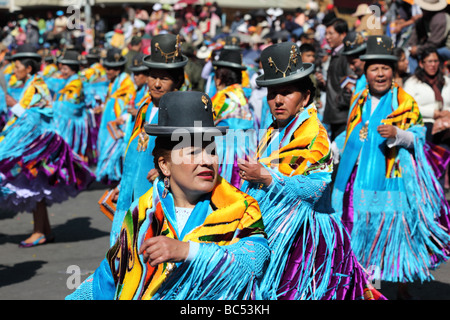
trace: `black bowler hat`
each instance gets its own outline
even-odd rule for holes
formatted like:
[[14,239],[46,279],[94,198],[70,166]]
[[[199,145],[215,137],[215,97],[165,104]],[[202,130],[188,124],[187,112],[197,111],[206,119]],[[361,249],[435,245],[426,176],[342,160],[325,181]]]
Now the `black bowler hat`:
[[101,56],[100,51],[98,48],[91,48],[86,56],[86,58],[91,59],[95,59],[99,60]]
[[227,36],[225,39],[224,49],[235,50],[240,50],[240,39],[238,36],[234,35],[232,36]]
[[146,124],[144,127],[147,134],[155,136],[170,136],[173,134],[179,135],[188,134],[195,134],[199,133],[206,134],[213,136],[224,135],[228,127],[224,126],[216,127],[214,123],[214,119],[211,99],[207,94],[196,91],[174,91],[166,94],[161,98],[159,105],[158,124]]
[[182,54],[181,47],[181,43],[179,35],[167,34],[161,34],[153,37],[151,43],[151,55],[145,56],[143,60],[143,64],[149,68],[162,69],[167,69],[182,68],[187,64],[188,60],[186,56]]
[[397,61],[398,57],[393,54],[394,45],[390,37],[385,35],[379,36],[369,36],[367,42],[367,47],[366,51],[364,55],[360,56],[360,60],[366,61],[375,60],[384,60]]
[[64,54],[58,58],[57,62],[66,65],[80,65],[81,59],[82,61],[82,57],[77,51],[71,50],[67,50],[69,51],[64,52]]
[[241,70],[245,70],[246,68],[242,63],[242,53],[239,51],[235,49],[222,49],[221,51],[218,59],[213,61],[211,65],[218,67],[225,67],[237,69]]
[[138,53],[132,58],[131,65],[129,68],[130,71],[135,73],[140,72],[144,72],[149,70],[149,68],[143,64],[143,58],[146,56],[142,53]]
[[31,59],[38,60],[39,62],[43,59],[42,58],[40,54],[36,53],[36,49],[33,45],[29,44],[25,44],[18,46],[16,52],[11,58],[12,61],[16,60],[27,59]]
[[314,70],[314,65],[310,63],[302,63],[301,54],[297,45],[292,42],[281,42],[270,46],[263,50],[260,57],[261,62],[264,70],[264,74],[256,78],[256,82],[258,86],[265,87],[282,84],[290,83],[301,79],[310,75]]
[[348,55],[346,56],[355,55],[361,55],[365,53],[367,45],[366,40],[367,42],[367,35],[363,32],[357,32],[351,31],[353,32],[349,32],[343,40],[344,45],[344,49],[343,50],[342,55]]
[[112,48],[107,51],[107,54],[105,60],[104,58],[103,64],[105,68],[116,68],[121,67],[125,65],[127,61],[126,57],[123,56],[121,50],[117,48]]

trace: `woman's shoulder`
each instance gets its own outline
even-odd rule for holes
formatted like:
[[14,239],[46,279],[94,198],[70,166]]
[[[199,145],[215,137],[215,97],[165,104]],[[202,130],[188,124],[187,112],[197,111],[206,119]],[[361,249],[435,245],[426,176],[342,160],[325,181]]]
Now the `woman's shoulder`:
[[212,196],[212,201],[217,208],[220,208],[230,206],[234,204],[240,203],[249,205],[257,201],[252,197],[244,192],[230,184],[227,180],[219,176],[218,181],[213,191]]
[[420,80],[419,80],[416,75],[412,75],[405,81],[404,85],[405,87],[411,85],[421,84],[424,82]]

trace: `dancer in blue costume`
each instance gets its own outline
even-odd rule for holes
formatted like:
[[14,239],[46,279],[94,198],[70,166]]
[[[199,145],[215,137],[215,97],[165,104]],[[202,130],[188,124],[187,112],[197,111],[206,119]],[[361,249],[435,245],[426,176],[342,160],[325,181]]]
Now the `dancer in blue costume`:
[[257,141],[257,136],[255,120],[250,108],[242,86],[242,71],[246,69],[242,62],[242,55],[240,50],[231,49],[223,49],[220,54],[219,59],[212,62],[215,69],[214,80],[218,91],[212,98],[215,115],[215,125],[228,126],[230,131],[228,135],[216,138],[217,150],[220,163],[219,174],[235,187],[239,188],[241,184],[241,179],[239,175],[238,159],[246,159],[253,158],[256,149]]
[[156,35],[151,42],[152,55],[145,57],[142,61],[144,67],[148,69],[147,93],[141,101],[125,152],[124,168],[120,186],[115,189],[115,196],[118,197],[116,210],[113,221],[110,240],[112,245],[117,240],[124,217],[132,202],[141,196],[151,188],[154,177],[158,175],[154,166],[152,152],[154,145],[155,138],[146,134],[143,126],[148,123],[155,124],[158,120],[158,110],[160,99],[170,91],[183,90],[184,78],[184,67],[187,63],[187,57],[182,54],[179,37],[171,34]]
[[21,248],[44,244],[53,239],[47,211],[47,206],[65,201],[71,196],[73,197],[86,188],[93,179],[92,174],[83,162],[58,133],[53,120],[52,101],[49,89],[43,79],[37,75],[40,66],[41,58],[32,46],[24,45],[19,47],[13,58],[15,62],[15,74],[16,78],[26,84],[18,101],[8,98],[8,106],[14,114],[0,136],[0,204],[1,208],[15,212],[32,211],[34,219],[34,230],[31,236],[20,243]]
[[97,164],[98,158],[98,149],[97,145],[98,135],[102,114],[104,104],[108,93],[109,83],[104,66],[100,63],[101,55],[99,48],[91,48],[86,56],[86,58],[88,67],[84,69],[80,72],[80,76],[83,83],[84,99],[89,117],[89,134],[87,150],[89,166]]
[[63,56],[58,59],[61,75],[66,81],[63,89],[56,93],[53,105],[55,124],[60,134],[77,154],[86,162],[88,162],[88,156],[87,152],[89,133],[89,116],[84,101],[83,88],[83,84],[78,74],[80,66],[81,56],[78,52],[69,50],[65,52]]
[[[211,98],[216,94],[218,90],[216,86],[215,79],[214,60],[206,64],[211,64],[211,72],[209,75],[205,85],[205,91]],[[237,36],[228,36],[223,40],[219,40],[224,42],[223,48],[219,51],[226,50],[236,50],[241,53],[242,50],[240,46],[240,38]],[[251,95],[251,91],[250,76],[246,66],[242,71],[242,79],[241,84],[244,92],[247,99],[249,99]]]
[[[354,94],[357,94],[363,90],[366,89],[367,85],[366,77],[364,73],[364,68],[365,62],[360,59],[361,55],[365,54],[367,43],[367,35],[364,31],[358,32],[350,31],[343,40],[344,48],[341,54],[347,57],[349,68],[353,71],[357,78],[355,83],[350,85],[345,89],[350,91]],[[344,145],[345,137],[345,131],[336,137],[332,143],[333,154],[335,168],[332,179],[334,182],[338,167],[339,165],[339,157]]]
[[271,259],[260,285],[260,298],[264,299],[297,300],[386,299],[371,286],[364,271],[359,264],[350,246],[350,238],[331,205],[331,190],[329,185],[333,168],[330,142],[325,128],[318,119],[317,110],[313,103],[315,88],[309,76],[314,71],[314,65],[302,62],[298,46],[291,42],[284,42],[267,47],[261,54],[261,60],[265,73],[256,79],[258,85],[268,87],[267,99],[275,120],[269,127],[258,148],[256,158],[239,164],[241,178],[246,180],[241,189],[257,200],[260,206],[271,252]]
[[139,107],[144,100],[147,94],[148,90],[147,80],[148,82],[148,73],[149,69],[143,64],[143,58],[146,56],[142,53],[137,53],[133,58],[129,69],[132,73],[133,80],[135,85],[136,92],[136,96],[134,100],[128,109],[128,112],[131,116],[128,118],[126,126],[127,130],[125,134],[125,140],[127,145],[134,126],[135,120]]
[[148,134],[157,136],[153,152],[155,156],[154,162],[158,170],[158,176],[151,189],[132,203],[123,222],[120,236],[108,252],[98,268],[67,299],[173,300],[234,300],[255,298],[255,287],[263,274],[269,258],[269,250],[260,210],[255,200],[232,186],[218,175],[218,158],[213,152],[214,136],[226,134],[226,127],[218,127],[214,125],[211,100],[205,93],[193,92],[169,92],[162,97],[159,106],[158,124],[146,124],[145,129]]
[[346,165],[340,165],[337,174],[333,194],[333,206],[352,235],[352,245],[359,260],[365,268],[372,268],[376,279],[399,283],[398,299],[410,298],[406,284],[418,280],[422,282],[433,279],[431,270],[450,257],[449,210],[445,195],[425,155],[425,129],[419,109],[414,99],[393,81],[395,65],[398,58],[392,52],[392,40],[386,36],[372,36],[368,38],[366,53],[359,58],[365,61],[365,72],[369,87],[353,97],[347,124],[345,142],[340,162]]
[[107,97],[103,111],[99,130],[97,146],[99,154],[96,173],[96,179],[106,184],[116,186],[121,179],[126,145],[124,138],[126,130],[126,120],[129,115],[127,111],[136,94],[135,86],[130,76],[124,70],[126,62],[126,58],[122,56],[121,51],[116,48],[108,49],[106,60],[102,63],[105,66],[107,75],[110,82]]

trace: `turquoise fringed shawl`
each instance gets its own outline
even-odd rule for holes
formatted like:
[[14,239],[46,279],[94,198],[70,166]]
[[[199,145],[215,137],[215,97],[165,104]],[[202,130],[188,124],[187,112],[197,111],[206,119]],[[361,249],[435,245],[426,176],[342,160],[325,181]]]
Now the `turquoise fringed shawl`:
[[[375,131],[377,126],[402,103],[409,106],[408,102],[398,100],[397,87],[393,94],[388,93],[381,100],[369,122],[368,140],[363,143],[359,140],[359,131],[363,121],[352,130],[345,145],[339,168],[333,193],[333,206],[340,215],[347,209],[344,205],[343,200],[348,180],[355,166],[358,155],[360,154],[359,163],[364,164],[357,166],[355,183],[351,186],[353,193],[353,216],[352,247],[364,267],[377,269],[382,280],[398,282],[418,280],[422,281],[434,279],[430,271],[440,263],[448,259],[450,255],[450,233],[439,224],[440,215],[448,215],[449,211],[443,191],[437,180],[432,168],[428,163],[424,152],[425,136],[425,128],[421,125],[413,125],[406,130],[414,134],[414,150],[399,148],[395,161],[395,169],[402,174],[386,178],[386,162],[385,153],[388,149],[385,140]],[[363,114],[371,105],[369,99],[363,107]]]

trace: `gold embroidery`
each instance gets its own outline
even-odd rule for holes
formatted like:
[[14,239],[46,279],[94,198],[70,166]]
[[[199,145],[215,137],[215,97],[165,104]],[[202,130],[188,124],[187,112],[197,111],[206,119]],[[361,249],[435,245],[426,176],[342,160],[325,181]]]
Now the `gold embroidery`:
[[144,129],[142,129],[141,132],[138,137],[138,142],[137,151],[140,152],[145,152],[148,146],[149,139],[149,135],[146,134]]
[[207,110],[208,102],[208,100],[206,96],[204,95],[203,94],[201,99],[205,106],[205,110]]
[[288,64],[285,70],[283,71],[278,68],[272,58],[273,57],[269,57],[268,60],[268,62],[270,67],[275,67],[275,73],[276,73],[280,72],[283,76],[283,78],[286,77],[286,72],[289,70],[291,70],[291,63],[295,65],[296,65],[298,61],[299,55],[296,49],[296,46],[294,45],[293,44],[290,51],[290,55]]
[[156,52],[158,49],[163,57],[164,59],[165,57],[165,62],[168,63],[171,58],[172,61],[170,62],[175,62],[176,57],[180,56],[180,54],[181,44],[179,35],[177,35],[176,38],[175,50],[171,52],[167,53],[166,53],[160,48],[159,43],[156,43],[155,46]]
[[367,139],[368,131],[368,126],[369,122],[367,120],[365,124],[361,129],[359,135],[360,140],[363,141]]

